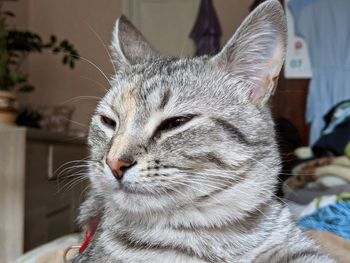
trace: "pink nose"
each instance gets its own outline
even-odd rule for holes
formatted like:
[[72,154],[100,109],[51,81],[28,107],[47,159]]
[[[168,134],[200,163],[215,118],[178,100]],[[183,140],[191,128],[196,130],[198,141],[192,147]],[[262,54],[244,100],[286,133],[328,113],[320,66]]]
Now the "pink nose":
[[118,159],[113,159],[107,158],[107,160],[106,162],[109,167],[111,170],[113,174],[118,180],[122,179],[124,173],[126,169],[132,165],[131,163],[125,162]]

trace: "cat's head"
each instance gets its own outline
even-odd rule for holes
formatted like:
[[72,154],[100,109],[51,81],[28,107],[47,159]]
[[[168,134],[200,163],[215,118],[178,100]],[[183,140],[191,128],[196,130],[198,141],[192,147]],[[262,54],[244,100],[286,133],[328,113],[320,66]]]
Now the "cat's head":
[[274,138],[273,123],[266,105],[268,99],[273,92],[283,63],[286,46],[286,23],[282,8],[277,1],[268,1],[256,9],[243,23],[219,54],[213,57],[181,58],[165,57],[154,51],[138,30],[124,16],[118,20],[113,34],[112,53],[118,72],[111,81],[113,87],[101,101],[92,119],[89,137],[92,159],[97,160],[90,170],[90,176],[93,188],[121,210],[132,212],[161,211],[191,204],[224,203],[228,200],[232,203],[232,209],[247,209],[255,204],[256,200],[264,200],[271,196],[279,166],[279,160]]

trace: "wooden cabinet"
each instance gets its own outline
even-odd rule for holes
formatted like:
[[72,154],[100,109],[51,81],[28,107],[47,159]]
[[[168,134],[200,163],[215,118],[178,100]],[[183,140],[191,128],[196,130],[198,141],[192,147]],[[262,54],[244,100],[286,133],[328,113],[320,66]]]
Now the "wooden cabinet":
[[272,112],[275,119],[280,118],[284,118],[290,121],[297,129],[301,138],[303,145],[309,145],[309,126],[306,122],[305,118],[306,112],[306,106],[308,91],[308,86],[309,80],[304,79],[285,79],[281,72],[279,81],[278,86],[274,95],[271,100]]
[[[0,262],[9,262],[23,252],[61,236],[78,230],[75,222],[79,205],[83,198],[83,191],[86,185],[82,182],[73,188],[68,187],[73,181],[79,179],[73,174],[84,172],[81,167],[64,173],[58,179],[56,171],[65,163],[75,160],[81,160],[87,157],[87,150],[84,137],[79,139],[68,136],[51,134],[43,131],[15,127],[11,128],[0,127],[0,167],[7,167],[0,170],[0,191],[1,195],[0,206],[0,220],[5,223],[0,228],[1,245],[0,250]],[[72,167],[76,163],[72,163],[66,167]],[[69,180],[66,176],[72,176]]]

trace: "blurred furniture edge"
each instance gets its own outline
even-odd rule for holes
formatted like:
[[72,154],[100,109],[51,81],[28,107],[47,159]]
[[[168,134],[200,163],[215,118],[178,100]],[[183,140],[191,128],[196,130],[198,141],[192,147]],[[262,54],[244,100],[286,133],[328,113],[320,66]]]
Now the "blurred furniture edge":
[[[83,198],[82,190],[85,184],[80,184],[73,189],[65,189],[64,193],[59,193],[57,180],[54,173],[60,166],[70,161],[84,159],[87,155],[87,148],[85,144],[85,138],[78,138],[68,135],[54,134],[39,130],[17,127],[0,126],[0,220],[1,224],[0,229],[0,262],[10,262],[22,254],[22,253],[56,238],[73,232],[77,230],[75,223],[78,207]],[[62,176],[62,186],[69,181]],[[81,173],[82,169],[76,168],[74,172]]]
[[[63,263],[64,253],[65,255],[66,250],[72,246],[77,246],[75,245],[81,244],[80,234],[77,233],[73,234],[69,234],[39,246],[27,252],[20,257],[16,259],[13,263]],[[72,258],[77,253],[77,249],[70,249],[67,258]]]
[[8,262],[21,254],[22,252],[24,233],[24,190],[25,184],[24,180],[25,162],[25,129],[14,127],[0,127],[0,223],[1,221],[0,230],[0,262]]

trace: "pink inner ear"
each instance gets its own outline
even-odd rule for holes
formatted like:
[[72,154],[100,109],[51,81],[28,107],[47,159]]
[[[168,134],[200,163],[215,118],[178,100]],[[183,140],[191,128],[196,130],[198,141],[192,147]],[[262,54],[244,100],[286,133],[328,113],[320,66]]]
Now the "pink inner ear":
[[265,96],[269,96],[268,97],[272,94],[273,94],[278,82],[279,76],[280,75],[276,75],[269,80],[268,78],[265,78],[265,81],[260,83],[252,89],[249,97],[249,101],[255,104],[260,102],[265,99],[264,98]]
[[256,103],[263,97],[265,93],[264,88],[263,88],[260,86],[252,90],[250,94],[249,99],[252,103]]

